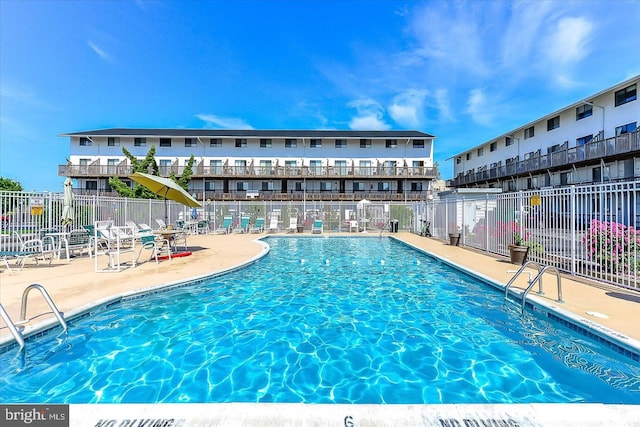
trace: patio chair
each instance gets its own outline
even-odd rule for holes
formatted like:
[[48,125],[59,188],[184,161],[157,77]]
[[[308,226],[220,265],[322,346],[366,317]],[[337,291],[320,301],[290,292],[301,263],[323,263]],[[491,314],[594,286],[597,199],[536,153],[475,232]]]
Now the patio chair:
[[249,225],[250,218],[247,216],[242,216],[241,219],[240,223],[233,229],[233,233],[246,233],[248,229]]
[[265,218],[257,218],[253,226],[250,227],[249,232],[250,233],[262,233],[264,230],[264,226]]
[[312,234],[319,234],[323,233],[323,221],[318,219],[315,219],[312,228]]
[[15,265],[20,271],[23,268],[27,259],[33,259],[38,266],[39,261],[45,261],[48,259],[50,265],[56,251],[53,249],[46,249],[46,247],[52,247],[53,243],[51,236],[45,236],[45,238],[41,239],[36,238],[24,241],[20,234],[14,231],[13,234],[15,239],[19,244],[19,249],[12,251],[0,251],[0,257],[4,261],[6,266],[9,271],[13,271],[9,263],[10,258],[15,260]]
[[221,225],[219,225],[217,229],[215,231],[216,234],[229,234],[230,231],[232,226],[232,216],[225,216]]
[[164,251],[168,257],[169,260],[171,260],[171,246],[168,240],[162,238],[158,238],[150,232],[145,232],[139,236],[141,247],[136,258],[136,263],[137,263],[143,250],[150,250],[152,251],[151,255],[149,259],[155,258],[156,264],[159,264],[158,255]]
[[275,233],[279,232],[279,217],[277,213],[272,213],[270,218],[270,222],[269,225],[266,230],[267,233]]
[[298,219],[296,215],[295,217],[290,217],[290,220],[289,225],[286,229],[287,232],[290,233],[296,233],[297,231],[297,223]]
[[167,226],[163,219],[157,219],[155,220],[160,230],[164,230],[167,229]]
[[210,230],[209,229],[209,224],[208,220],[199,220],[197,223],[197,234],[208,234]]
[[86,248],[90,257],[92,257],[93,246],[94,246],[93,238],[86,229],[77,229],[71,231],[67,239],[68,250],[73,253],[77,250],[81,252]]

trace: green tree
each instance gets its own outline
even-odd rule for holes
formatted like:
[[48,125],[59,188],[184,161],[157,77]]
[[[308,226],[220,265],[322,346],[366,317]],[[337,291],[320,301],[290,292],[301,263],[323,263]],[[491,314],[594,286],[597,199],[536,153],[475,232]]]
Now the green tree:
[[23,191],[23,188],[21,184],[17,181],[7,178],[0,177],[0,191]]
[[[7,178],[0,177],[0,191],[13,191],[18,192],[23,191],[22,185],[17,181]],[[3,197],[2,200],[1,213],[6,213],[11,211],[14,209],[17,202],[17,198],[7,197]]]
[[[121,197],[151,199],[161,199],[162,197],[154,193],[142,185],[135,183],[132,189],[126,183],[120,180],[118,176],[114,176],[109,179],[109,184]],[[122,149],[123,153],[129,160],[132,166],[132,171],[146,173],[152,175],[159,176],[159,168],[155,158],[155,154],[156,150],[155,146],[151,146],[144,159],[141,160],[137,158],[124,147]],[[195,160],[192,154],[180,177],[176,177],[172,171],[169,178],[176,182],[186,191],[188,191],[188,184],[193,173],[192,168]]]

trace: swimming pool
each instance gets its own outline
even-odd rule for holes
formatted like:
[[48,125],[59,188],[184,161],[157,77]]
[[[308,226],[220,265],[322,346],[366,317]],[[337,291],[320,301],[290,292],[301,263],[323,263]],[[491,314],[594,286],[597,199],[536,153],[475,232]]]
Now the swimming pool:
[[175,289],[124,302],[71,323],[68,336],[47,336],[27,346],[25,361],[11,352],[0,355],[0,402],[80,403],[105,402],[296,402],[317,403],[507,403],[568,402],[640,403],[640,366],[599,343],[532,313],[522,316],[517,304],[505,303],[500,292],[483,283],[405,245],[388,238],[313,238],[269,237],[270,254],[246,268],[215,277],[205,283]]

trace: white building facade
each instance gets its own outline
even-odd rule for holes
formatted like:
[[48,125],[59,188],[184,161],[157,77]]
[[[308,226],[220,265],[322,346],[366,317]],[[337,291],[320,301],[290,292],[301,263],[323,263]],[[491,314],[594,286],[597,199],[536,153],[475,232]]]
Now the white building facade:
[[59,166],[58,174],[75,180],[74,190],[86,194],[108,194],[112,192],[108,182],[110,177],[117,176],[125,182],[130,182],[127,177],[133,172],[131,164],[123,152],[123,147],[138,159],[144,159],[151,147],[155,147],[155,158],[161,176],[181,175],[191,156],[195,159],[189,191],[200,200],[239,200],[249,198],[272,200],[357,200],[424,200],[438,174],[433,161],[435,136],[417,131],[258,130],[131,129],[103,129],[60,135],[70,138],[70,155],[68,164]]
[[640,75],[625,81],[467,150],[452,157],[454,164],[454,178],[447,183],[450,188],[499,188],[505,191],[514,191],[579,184],[634,180],[640,178],[640,140],[637,126],[640,119],[640,101],[636,100]]

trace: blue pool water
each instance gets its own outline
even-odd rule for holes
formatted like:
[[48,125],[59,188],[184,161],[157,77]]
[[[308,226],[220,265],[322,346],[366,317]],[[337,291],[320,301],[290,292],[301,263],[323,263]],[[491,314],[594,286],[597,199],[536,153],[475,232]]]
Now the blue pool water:
[[23,358],[10,351],[0,356],[0,402],[90,403],[95,402],[278,402],[337,403],[483,403],[581,402],[640,403],[640,368],[637,363],[575,333],[534,314],[521,315],[517,304],[505,303],[500,292],[390,238],[368,238],[268,238],[271,252],[263,259],[243,269],[211,279],[208,283],[188,286],[126,302],[72,323],[68,335],[48,336],[28,344]]

